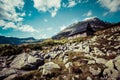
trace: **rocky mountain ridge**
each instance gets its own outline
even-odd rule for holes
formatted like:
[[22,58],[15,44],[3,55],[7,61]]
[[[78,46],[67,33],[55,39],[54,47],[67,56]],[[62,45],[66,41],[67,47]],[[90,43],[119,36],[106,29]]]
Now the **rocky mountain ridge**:
[[107,26],[111,25],[111,23],[105,22],[96,17],[95,17],[93,18],[92,18],[79,22],[73,24],[63,30],[56,35],[51,38],[56,39],[60,39],[62,37],[70,37],[68,36],[73,35],[77,33],[78,33],[78,34],[85,31],[88,23],[89,23],[92,28],[96,31],[107,27]]

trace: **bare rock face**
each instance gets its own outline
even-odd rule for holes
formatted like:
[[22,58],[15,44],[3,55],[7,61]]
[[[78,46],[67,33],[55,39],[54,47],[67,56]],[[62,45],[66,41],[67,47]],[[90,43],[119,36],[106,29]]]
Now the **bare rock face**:
[[55,62],[50,62],[46,63],[42,66],[39,67],[39,69],[42,69],[42,75],[45,76],[52,75],[53,74],[57,74],[60,69],[60,66],[59,65],[54,63]]
[[45,61],[38,56],[31,55],[32,53],[31,51],[31,54],[25,53],[20,54],[14,59],[10,65],[11,68],[22,69],[33,69],[37,68],[38,65],[42,65],[44,62]]

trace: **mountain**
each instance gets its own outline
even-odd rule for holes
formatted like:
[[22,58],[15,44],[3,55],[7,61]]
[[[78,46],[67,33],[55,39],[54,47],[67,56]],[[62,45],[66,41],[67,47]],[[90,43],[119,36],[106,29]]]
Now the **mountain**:
[[95,31],[105,28],[109,25],[111,25],[111,23],[105,22],[96,17],[92,18],[90,18],[80,22],[76,23],[73,24],[63,30],[56,35],[51,38],[56,39],[60,39],[62,37],[69,37],[71,35],[77,34],[78,32],[78,34],[86,31],[86,29],[88,24],[89,22],[89,24],[92,28],[94,31]]
[[38,44],[32,44],[16,46],[12,45],[1,45],[0,48],[0,80],[120,80],[120,23],[116,23],[118,24],[110,25],[108,28],[99,30],[100,31],[95,32],[93,36],[91,37],[71,39],[55,40],[50,39]]
[[26,38],[22,38],[10,37],[0,36],[0,44],[12,44],[16,45],[25,43],[29,43],[35,41],[36,39],[32,37]]

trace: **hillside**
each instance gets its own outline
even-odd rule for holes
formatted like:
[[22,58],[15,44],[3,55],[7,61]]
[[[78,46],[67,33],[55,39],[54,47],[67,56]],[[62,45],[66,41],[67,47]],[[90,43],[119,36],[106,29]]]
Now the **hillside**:
[[[10,54],[8,57],[6,53],[6,58],[4,55],[4,60],[1,65],[0,78],[0,79],[9,80],[57,80],[120,80],[120,54],[120,23],[109,26],[109,28],[98,30],[100,31],[95,32],[94,36],[78,38],[69,40],[67,39],[55,40],[49,39],[37,44],[20,45],[20,47],[24,50],[17,54]],[[17,48],[18,50],[21,48]]]
[[71,35],[78,34],[82,33],[86,31],[87,24],[89,23],[91,27],[92,27],[94,31],[99,31],[97,30],[103,29],[110,25],[111,25],[111,23],[105,22],[96,17],[95,17],[93,18],[92,18],[79,22],[73,24],[69,26],[60,32],[56,35],[51,38],[55,39],[59,39],[63,37],[69,37]]
[[36,40],[32,37],[26,38],[22,38],[10,37],[0,36],[0,44],[12,44],[16,45],[25,43],[29,43],[34,41]]

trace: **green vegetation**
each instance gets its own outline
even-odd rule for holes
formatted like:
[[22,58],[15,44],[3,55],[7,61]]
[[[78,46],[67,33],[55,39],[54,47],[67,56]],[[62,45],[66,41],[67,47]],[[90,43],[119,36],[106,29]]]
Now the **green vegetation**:
[[9,56],[18,54],[22,52],[22,47],[20,47],[13,45],[6,45],[2,44],[1,46],[0,44],[0,56]]
[[16,45],[2,44],[0,46],[0,56],[7,56],[16,55],[23,52],[24,51],[25,53],[27,49],[32,50],[43,50],[43,51],[48,49],[44,49],[44,47],[47,47],[49,49],[53,47],[53,46],[62,45],[67,44],[65,43],[70,43],[79,42],[83,41],[87,39],[87,37],[83,37],[85,38],[81,37],[79,38],[72,39],[68,40],[67,38],[61,38],[60,40],[48,39],[44,40],[44,41],[39,43],[29,44]]

